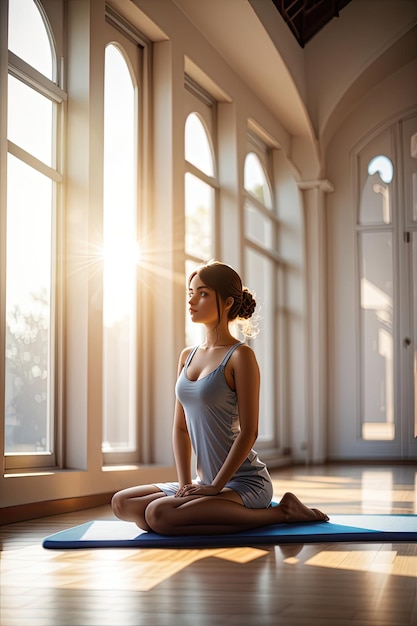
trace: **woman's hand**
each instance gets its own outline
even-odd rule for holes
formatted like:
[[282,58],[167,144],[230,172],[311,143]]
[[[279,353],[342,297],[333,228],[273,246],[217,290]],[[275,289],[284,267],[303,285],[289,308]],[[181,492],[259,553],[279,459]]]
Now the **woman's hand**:
[[179,488],[177,492],[175,497],[182,497],[198,495],[199,496],[215,496],[220,492],[217,488],[210,485],[187,484]]

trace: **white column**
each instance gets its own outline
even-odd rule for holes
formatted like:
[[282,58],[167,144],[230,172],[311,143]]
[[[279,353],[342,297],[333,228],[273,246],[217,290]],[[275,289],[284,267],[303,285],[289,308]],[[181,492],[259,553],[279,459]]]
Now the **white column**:
[[307,423],[306,462],[319,463],[326,460],[327,448],[328,417],[327,412],[327,264],[326,241],[326,194],[335,190],[328,180],[301,181],[297,184],[303,193],[305,226],[306,266],[306,325],[307,349],[306,372],[306,417]]

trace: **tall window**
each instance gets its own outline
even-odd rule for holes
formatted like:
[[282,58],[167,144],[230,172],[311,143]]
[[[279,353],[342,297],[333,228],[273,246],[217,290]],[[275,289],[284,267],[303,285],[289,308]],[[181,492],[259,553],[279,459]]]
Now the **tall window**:
[[120,462],[137,459],[137,403],[136,398],[137,382],[136,378],[137,362],[136,301],[137,296],[136,275],[139,252],[137,242],[137,132],[137,89],[124,56],[116,45],[110,43],[105,50],[104,132],[103,249],[103,343],[104,351],[103,374],[103,440],[102,447],[107,462]]
[[[192,112],[187,118],[185,126],[185,237],[186,275],[188,276],[196,265],[204,261],[210,260],[214,255],[215,192],[217,185],[214,175],[214,162],[210,139],[202,120],[198,114]],[[186,341],[188,345],[198,342],[200,329],[190,322],[189,316],[186,315]]]
[[361,392],[361,435],[364,440],[391,440],[395,439],[394,398],[394,257],[394,228],[392,212],[393,181],[394,173],[391,143],[391,132],[388,130],[380,136],[375,143],[366,147],[359,155],[359,179],[360,191],[358,221],[358,241],[360,284]]
[[244,222],[245,226],[245,281],[255,292],[258,307],[260,331],[252,346],[255,351],[262,373],[261,395],[260,400],[259,445],[272,450],[279,448],[279,417],[278,402],[279,380],[277,353],[279,346],[278,336],[279,326],[277,305],[282,283],[282,266],[277,250],[279,222],[274,207],[271,189],[267,174],[268,152],[264,145],[263,149],[249,152],[246,157],[244,170],[245,204]]
[[57,280],[59,269],[57,265],[57,231],[61,178],[58,149],[60,136],[61,109],[66,96],[58,85],[57,67],[53,40],[47,20],[40,5],[36,0],[14,0],[9,2],[8,45],[9,50],[8,69],[7,117],[8,159],[7,166],[6,309],[5,449],[7,467],[56,465],[57,412],[54,393],[57,368],[56,358]]

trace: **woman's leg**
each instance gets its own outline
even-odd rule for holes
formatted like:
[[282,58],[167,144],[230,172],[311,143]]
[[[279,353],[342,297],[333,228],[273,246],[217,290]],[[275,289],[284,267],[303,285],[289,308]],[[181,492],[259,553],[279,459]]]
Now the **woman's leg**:
[[145,511],[145,520],[149,528],[158,533],[168,535],[222,534],[236,532],[273,524],[285,523],[319,521],[327,521],[328,517],[320,511],[308,508],[291,493],[286,493],[278,506],[261,509],[250,509],[243,506],[234,492],[223,492],[220,496],[204,496],[170,497],[150,502]]
[[145,509],[150,503],[158,499],[167,497],[159,488],[154,485],[143,485],[122,490],[114,494],[111,502],[112,510],[117,517],[123,520],[135,522],[142,530],[151,530],[147,524],[145,518]]

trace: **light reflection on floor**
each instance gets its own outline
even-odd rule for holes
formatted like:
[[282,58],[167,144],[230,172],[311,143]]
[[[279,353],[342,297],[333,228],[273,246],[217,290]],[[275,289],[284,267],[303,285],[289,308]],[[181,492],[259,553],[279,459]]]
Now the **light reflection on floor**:
[[[328,513],[339,514],[417,514],[417,472],[412,473],[414,480],[408,479],[405,484],[399,484],[394,475],[394,470],[379,467],[375,469],[369,468],[358,470],[357,476],[347,475],[328,475],[322,474],[310,473],[310,468],[304,470],[299,467],[290,480],[277,474],[274,480],[274,491],[277,502],[285,491],[291,490],[304,502],[310,506],[321,508]],[[397,472],[401,473],[400,465]]]
[[[21,587],[66,589],[125,590],[148,591],[169,578],[196,562],[208,558],[218,558],[244,565],[249,562],[267,555],[270,551],[250,547],[180,550],[149,549],[137,550],[123,549],[52,551],[45,550],[38,545],[26,548],[8,551],[3,555],[0,567],[4,586]],[[35,562],[37,577],[33,575]]]
[[[417,558],[409,548],[410,544],[373,543],[369,544],[338,543],[301,545],[289,544],[259,548],[247,547],[236,548],[176,550],[167,549],[44,550],[40,542],[29,545],[12,544],[2,551],[0,566],[3,589],[31,589],[114,590],[149,591],[194,564],[214,558],[234,563],[243,568],[251,562],[269,563],[272,557],[276,568],[288,568],[288,572],[320,569],[354,571],[417,578]],[[320,508],[330,514],[417,514],[417,472],[399,467],[369,466],[347,470],[323,466],[314,468],[299,467],[273,473],[275,500],[279,501],[285,491],[292,491],[309,506]],[[101,519],[112,519],[112,512],[106,507],[95,511],[101,513]],[[67,526],[72,516],[62,516]],[[23,528],[17,524],[16,537]],[[10,528],[5,527],[5,536]],[[94,516],[93,510],[87,514]],[[39,528],[43,528],[39,519]]]
[[358,544],[354,546],[341,543],[335,550],[336,543],[328,547],[331,549],[320,549],[311,555],[312,546],[307,547],[300,544],[295,544],[287,546],[277,546],[275,550],[279,552],[284,563],[290,566],[309,566],[361,572],[369,572],[412,577],[417,578],[417,556],[402,554],[402,549],[394,547],[392,543]]

